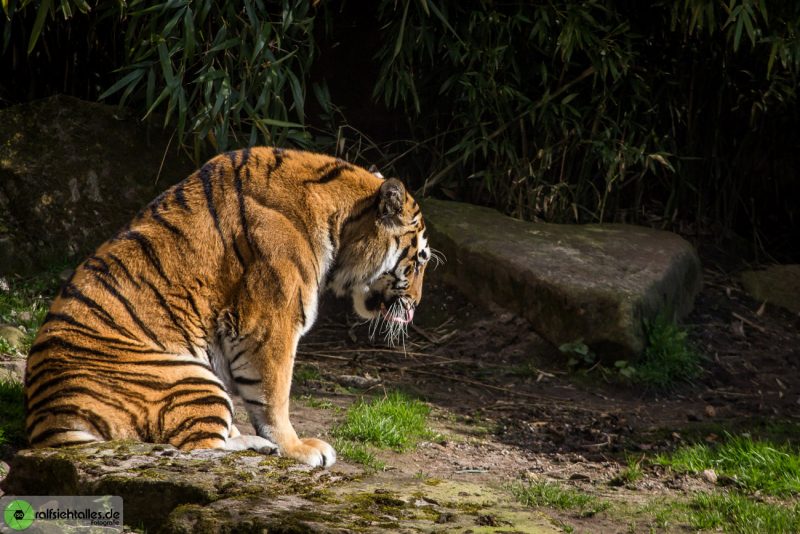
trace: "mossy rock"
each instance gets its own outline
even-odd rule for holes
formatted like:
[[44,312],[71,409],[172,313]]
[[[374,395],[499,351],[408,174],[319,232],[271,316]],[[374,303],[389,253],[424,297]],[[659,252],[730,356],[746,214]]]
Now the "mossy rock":
[[432,485],[416,478],[399,476],[389,484],[366,481],[331,470],[306,467],[286,458],[266,457],[253,452],[199,451],[184,454],[170,446],[127,442],[111,442],[77,447],[19,451],[12,460],[10,472],[1,485],[5,492],[18,495],[117,495],[123,498],[125,524],[135,529],[167,534],[190,533],[212,534],[262,532],[296,533],[361,532],[495,532],[497,528],[482,526],[480,516],[496,517],[501,530],[550,534],[557,531],[546,518],[517,503],[508,491],[501,488],[456,481],[441,481]]
[[12,325],[0,324],[0,338],[2,338],[12,347],[19,350],[23,346],[26,334],[19,328]]
[[0,110],[0,225],[0,275],[68,259],[79,259],[111,236],[162,190],[187,176],[195,167],[174,144],[167,150],[169,136],[155,128],[149,129],[133,117],[127,117],[116,107],[83,101],[67,96],[56,96]]
[[207,506],[224,499],[236,502],[254,499],[267,505],[277,499],[317,492],[342,479],[322,470],[315,470],[288,459],[267,457],[250,451],[233,452],[210,450],[183,453],[170,446],[130,442],[111,442],[59,449],[20,450],[10,463],[9,475],[2,483],[3,492],[20,495],[84,495],[107,494],[121,496],[124,500],[126,524],[149,531],[161,531],[167,519],[177,508],[186,505]]

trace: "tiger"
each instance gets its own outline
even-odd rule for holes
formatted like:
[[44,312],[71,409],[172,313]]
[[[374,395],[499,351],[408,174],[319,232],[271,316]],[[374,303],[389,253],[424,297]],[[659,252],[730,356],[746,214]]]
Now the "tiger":
[[[289,457],[312,466],[330,467],[336,460],[336,451],[318,438],[299,438],[289,418],[290,390],[298,342],[315,322],[321,295],[327,291],[350,299],[356,314],[366,321],[407,328],[421,300],[423,277],[432,253],[420,207],[401,182],[327,155],[282,148],[256,147],[217,155],[184,180],[163,192],[78,266],[57,294],[29,351],[25,376],[26,432],[31,447],[59,447],[122,439],[171,445],[184,452],[196,449],[252,450]],[[233,394],[241,397],[256,435],[242,435],[234,424]]]

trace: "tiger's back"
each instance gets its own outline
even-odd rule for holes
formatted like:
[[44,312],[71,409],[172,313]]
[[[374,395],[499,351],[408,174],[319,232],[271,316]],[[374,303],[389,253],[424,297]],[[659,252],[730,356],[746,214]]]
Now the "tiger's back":
[[[319,295],[328,285],[339,294],[351,293],[357,311],[366,317],[386,316],[391,308],[393,320],[405,325],[421,296],[422,273],[430,255],[419,207],[396,180],[385,181],[360,168],[323,155],[268,148],[257,148],[220,155],[182,182],[163,193],[76,269],[57,297],[31,349],[26,374],[27,431],[32,446],[59,446],[122,438],[173,444],[180,448],[278,448],[288,455],[318,466],[332,463],[336,457],[330,446],[316,439],[299,440],[288,420],[288,396],[297,341],[314,322]],[[233,423],[232,392],[242,395],[260,439],[238,435]]]

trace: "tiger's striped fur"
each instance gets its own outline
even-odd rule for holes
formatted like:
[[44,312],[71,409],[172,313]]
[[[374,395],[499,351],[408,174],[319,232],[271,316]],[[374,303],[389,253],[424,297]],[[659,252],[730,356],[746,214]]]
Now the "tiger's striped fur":
[[[396,179],[385,180],[358,167],[327,156],[297,151],[260,147],[219,155],[182,182],[165,191],[77,268],[54,301],[29,353],[25,384],[28,438],[33,447],[61,446],[116,439],[168,443],[185,450],[207,448],[274,450],[312,465],[332,465],[336,452],[321,439],[299,439],[289,420],[289,394],[297,342],[315,321],[319,296],[328,287],[340,296],[351,294],[356,311],[366,319],[382,318],[391,323],[407,324],[421,298],[424,269],[431,255],[419,206]],[[233,425],[232,393],[242,395],[258,436],[241,436]]]

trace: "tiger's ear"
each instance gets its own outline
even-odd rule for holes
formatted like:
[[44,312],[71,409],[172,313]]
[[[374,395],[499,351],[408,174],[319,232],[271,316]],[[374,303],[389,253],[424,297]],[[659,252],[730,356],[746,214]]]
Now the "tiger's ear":
[[380,171],[379,171],[377,166],[373,164],[369,167],[368,171],[374,175],[379,178],[384,179],[384,177]]
[[382,183],[380,189],[379,217],[381,221],[391,225],[400,224],[399,216],[402,212],[405,196],[405,188],[401,182],[394,178],[390,178]]

